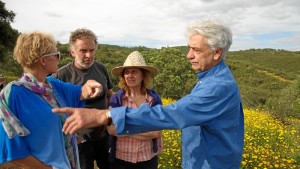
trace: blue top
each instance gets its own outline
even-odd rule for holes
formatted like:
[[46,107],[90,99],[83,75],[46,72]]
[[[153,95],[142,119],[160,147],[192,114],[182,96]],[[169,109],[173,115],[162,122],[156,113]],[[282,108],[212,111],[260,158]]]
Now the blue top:
[[141,132],[145,132],[153,130],[170,129],[182,129],[182,168],[187,169],[220,169],[236,169],[240,167],[241,159],[243,150],[244,134],[244,117],[239,90],[235,80],[228,67],[227,67],[223,61],[207,71],[198,73],[198,82],[193,89],[191,93],[182,98],[175,103],[167,106],[158,105],[150,108],[146,103],[136,109],[125,107],[115,108],[111,109],[111,115],[116,128],[117,134],[132,134]]
[[[69,160],[66,155],[64,139],[62,131],[62,126],[60,118],[58,114],[52,113],[52,107],[40,96],[23,87],[13,85],[11,89],[11,94],[9,100],[9,108],[14,114],[30,132],[30,134],[24,137],[16,136],[11,139],[9,139],[1,124],[0,127],[0,163],[1,163],[27,157],[31,155],[47,165],[56,167],[60,169],[66,169],[70,168]],[[54,89],[67,106],[76,107],[82,107],[86,101],[80,101],[81,91],[81,86],[77,86],[66,83],[48,76],[48,80]]]

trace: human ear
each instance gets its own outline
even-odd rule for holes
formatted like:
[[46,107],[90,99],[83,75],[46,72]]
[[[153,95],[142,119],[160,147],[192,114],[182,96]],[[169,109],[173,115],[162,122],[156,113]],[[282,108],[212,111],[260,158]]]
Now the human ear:
[[46,59],[44,57],[40,58],[37,62],[40,66],[41,64],[41,67],[45,68],[46,63]]
[[219,49],[216,49],[215,53],[213,58],[215,59],[213,60],[217,60],[221,59],[222,54],[223,50],[222,48],[217,48]]
[[70,55],[75,58],[76,54],[75,51],[71,50],[70,51]]

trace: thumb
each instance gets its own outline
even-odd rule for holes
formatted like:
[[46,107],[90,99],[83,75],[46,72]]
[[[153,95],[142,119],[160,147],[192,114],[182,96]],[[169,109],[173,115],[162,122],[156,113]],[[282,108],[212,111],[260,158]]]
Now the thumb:
[[95,89],[94,87],[91,93],[90,97],[93,98],[100,95],[102,91],[103,90],[99,87],[95,87]]

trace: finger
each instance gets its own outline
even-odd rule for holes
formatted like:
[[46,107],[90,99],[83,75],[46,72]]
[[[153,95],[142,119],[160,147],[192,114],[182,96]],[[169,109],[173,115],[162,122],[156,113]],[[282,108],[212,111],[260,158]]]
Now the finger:
[[[72,119],[70,116],[69,118],[67,118],[63,126],[62,131],[67,134],[68,134],[71,129],[73,126],[72,127],[72,122],[76,121],[74,120],[76,119]],[[74,126],[74,123],[73,124]]]
[[66,107],[62,108],[54,108],[53,107],[52,112],[57,113],[74,114],[72,113],[74,113],[74,109],[69,107]]
[[102,85],[98,82],[94,80],[91,81],[91,79],[88,83],[91,88],[93,89],[98,88],[102,89]]
[[102,85],[96,81],[94,80],[90,80],[86,83],[88,83],[88,90],[87,90],[90,97],[91,98],[93,98],[100,95],[103,89]]
[[71,135],[75,133],[79,130],[79,125],[75,123],[71,129],[69,131],[70,136]]
[[92,95],[93,91],[93,86],[89,84],[88,84],[86,88],[87,93],[90,97]]
[[93,91],[90,96],[92,98],[100,95],[102,91],[102,88],[98,87],[96,88],[95,88],[91,91]]
[[101,88],[102,86],[100,83],[94,80],[93,80],[91,81],[90,81],[89,85],[93,87],[94,88]]
[[63,132],[66,134],[71,134],[69,135],[76,133],[76,132],[78,129],[78,125],[76,121],[72,121],[74,122],[68,123],[68,127],[67,125],[64,129],[63,127]]

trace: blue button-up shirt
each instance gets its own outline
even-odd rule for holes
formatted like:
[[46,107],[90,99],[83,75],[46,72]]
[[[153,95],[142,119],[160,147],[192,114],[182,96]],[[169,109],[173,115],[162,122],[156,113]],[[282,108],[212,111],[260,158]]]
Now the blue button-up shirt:
[[169,129],[182,129],[182,168],[187,169],[236,169],[240,167],[243,148],[244,132],[244,117],[239,90],[236,82],[229,69],[223,61],[207,71],[198,73],[198,82],[193,89],[191,93],[182,98],[175,103],[167,106],[158,105],[150,108],[146,103],[136,109],[125,107],[115,108],[111,109],[111,114],[118,134],[131,134],[156,130]]

